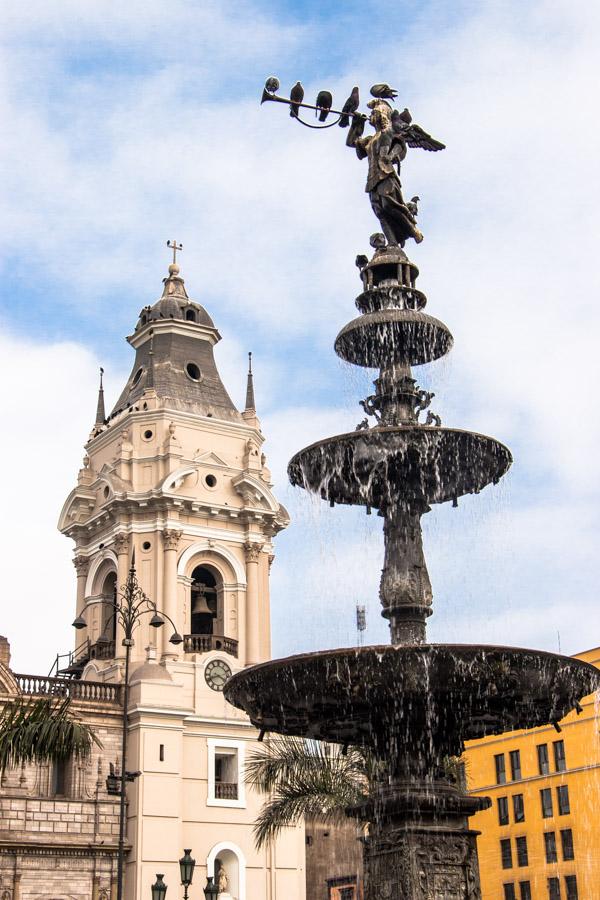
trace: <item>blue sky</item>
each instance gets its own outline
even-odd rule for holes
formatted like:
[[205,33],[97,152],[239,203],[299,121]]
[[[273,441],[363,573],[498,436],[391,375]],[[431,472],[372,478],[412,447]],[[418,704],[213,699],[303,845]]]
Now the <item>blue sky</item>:
[[[273,575],[274,647],[277,654],[353,641],[354,603],[367,603],[370,641],[386,640],[378,614],[377,586],[382,550],[380,521],[351,510],[319,508],[285,485],[285,463],[298,447],[356,424],[372,374],[350,370],[331,350],[336,333],[352,316],[359,285],[353,261],[377,226],[364,193],[365,172],[335,127],[321,135],[296,126],[280,107],[258,105],[265,76],[276,73],[287,88],[300,77],[309,98],[327,86],[341,102],[355,83],[366,101],[370,84],[386,80],[400,91],[398,103],[449,147],[443,154],[410,153],[402,171],[406,192],[420,195],[423,245],[410,247],[432,314],[444,319],[456,336],[451,358],[416,374],[436,392],[435,409],[447,424],[488,432],[511,446],[516,462],[505,483],[451,509],[436,509],[425,519],[426,547],[435,594],[431,639],[514,643],[556,649],[572,652],[600,643],[598,603],[598,403],[598,132],[595,93],[600,12],[590,5],[554,1],[479,3],[280,3],[130,2],[35,0],[24,7],[4,5],[2,103],[5,132],[0,157],[4,225],[0,234],[2,281],[0,373],[9,433],[2,450],[5,475],[5,587],[10,597],[0,628],[12,642],[18,669],[43,670],[55,649],[67,648],[75,585],[68,541],[54,532],[60,506],[73,483],[94,412],[97,365],[106,367],[109,400],[117,395],[133,360],[125,340],[141,307],[157,298],[167,263],[166,239],[183,241],[182,269],[190,295],[207,306],[224,336],[217,355],[225,383],[237,401],[242,403],[246,350],[254,351],[257,394],[278,494],[293,514],[293,525],[279,538]],[[290,608],[306,623],[294,635],[285,632]],[[34,611],[39,638],[32,642],[24,607]],[[40,571],[34,583],[26,575],[33,557]]]

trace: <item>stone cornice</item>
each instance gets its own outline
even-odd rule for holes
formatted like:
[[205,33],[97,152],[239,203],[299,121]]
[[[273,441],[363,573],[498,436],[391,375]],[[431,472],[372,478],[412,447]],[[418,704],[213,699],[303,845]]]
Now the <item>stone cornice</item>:
[[258,429],[243,422],[239,423],[213,417],[207,417],[193,412],[172,408],[166,403],[153,409],[143,410],[134,408],[133,412],[125,411],[114,418],[109,427],[102,431],[86,444],[86,452],[90,455],[113,443],[116,438],[120,437],[123,426],[127,419],[134,419],[136,423],[142,424],[156,422],[159,418],[172,420],[181,424],[192,426],[200,433],[205,431],[208,435],[217,431],[221,434],[246,438],[253,437],[261,446],[264,442],[266,437]]
[[[80,836],[81,844],[73,846],[57,843],[40,843],[41,833],[35,832],[36,844],[29,845],[16,841],[6,841],[0,840],[0,855],[9,855],[45,857],[49,855],[56,856],[87,858],[91,856],[108,857],[115,857],[118,852],[118,846],[115,842],[114,848],[106,845],[96,847],[89,839],[89,835]],[[100,838],[97,843],[100,844]]]
[[101,510],[95,515],[83,522],[71,522],[61,529],[63,533],[75,539],[101,531],[105,533],[119,520],[120,514],[129,517],[141,513],[156,520],[161,515],[165,518],[174,510],[199,517],[222,521],[233,520],[244,525],[254,524],[260,529],[263,525],[269,528],[269,538],[286,527],[290,520],[282,507],[275,511],[261,507],[245,506],[235,507],[215,502],[211,502],[210,498],[200,498],[184,497],[153,490],[141,493],[128,492],[126,496],[115,495],[111,500],[110,506]]

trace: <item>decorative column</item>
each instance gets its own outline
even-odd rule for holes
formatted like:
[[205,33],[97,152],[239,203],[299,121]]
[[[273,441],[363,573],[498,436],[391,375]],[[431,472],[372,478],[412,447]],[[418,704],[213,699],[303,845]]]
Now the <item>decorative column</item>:
[[[129,564],[129,535],[122,533],[118,533],[114,539],[114,546],[117,557],[117,582],[116,584],[117,594],[118,598],[127,581]],[[115,633],[115,660],[124,660],[125,656],[125,649],[122,643],[125,636],[123,627],[117,618]]]
[[259,600],[259,580],[258,565],[263,543],[251,542],[244,545],[246,556],[246,576],[247,580],[246,601],[246,665],[252,665],[260,662]]
[[[178,632],[182,625],[178,622],[177,595],[177,549],[181,538],[182,532],[176,529],[164,529],[163,534],[164,557],[163,574],[163,608],[166,615],[172,619]],[[179,648],[169,642],[169,638],[172,632],[172,627],[168,621],[162,629],[163,648],[162,653],[162,658],[178,659],[180,653]]]
[[[76,570],[77,583],[76,604],[76,614],[78,618],[82,615],[85,605],[85,588],[90,562],[88,558],[78,555],[73,559],[73,563]],[[87,628],[83,630],[83,634],[76,634],[76,644],[81,643],[81,640],[88,637]]]

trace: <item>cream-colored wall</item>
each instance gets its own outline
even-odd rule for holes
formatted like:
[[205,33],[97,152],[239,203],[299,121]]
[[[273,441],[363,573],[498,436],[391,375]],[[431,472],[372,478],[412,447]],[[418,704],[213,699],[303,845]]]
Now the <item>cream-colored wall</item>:
[[[257,853],[251,829],[264,799],[248,789],[243,807],[208,804],[208,742],[212,739],[241,741],[247,750],[256,745],[257,734],[243,713],[226,703],[223,693],[209,689],[205,679],[206,664],[217,658],[225,660],[233,672],[270,657],[269,567],[274,555],[273,538],[289,521],[271,492],[270,473],[261,449],[264,440],[257,417],[246,413],[240,421],[223,421],[171,408],[150,390],[129,410],[119,415],[87,444],[84,465],[61,514],[59,528],[76,543],[77,607],[90,626],[75,638],[98,640],[100,609],[97,599],[107,572],[117,571],[119,587],[124,584],[134,549],[138,583],[161,612],[171,616],[179,634],[190,634],[190,576],[197,565],[206,564],[217,570],[223,582],[222,634],[238,642],[237,656],[223,652],[192,653],[168,643],[173,627],[167,622],[160,630],[150,628],[148,615],[140,620],[133,645],[127,769],[144,773],[128,790],[128,838],[132,847],[127,859],[126,900],[146,899],[157,872],[165,873],[165,881],[176,894],[179,881],[177,861],[186,847],[191,847],[197,862],[195,885],[205,885],[207,860],[212,849],[221,842],[235,843],[246,862],[246,900],[304,900],[304,827],[292,828],[271,848]],[[105,680],[122,679],[124,653],[118,633],[114,660],[89,662],[83,677]],[[135,670],[146,660],[150,646],[151,672],[164,678],[137,678]],[[165,747],[165,761],[158,760],[160,743]],[[208,475],[217,479],[213,488],[205,482]]]

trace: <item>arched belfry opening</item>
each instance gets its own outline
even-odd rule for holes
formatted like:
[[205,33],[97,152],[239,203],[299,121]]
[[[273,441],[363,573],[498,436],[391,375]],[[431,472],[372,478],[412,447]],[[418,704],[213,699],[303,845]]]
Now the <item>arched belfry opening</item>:
[[100,632],[100,636],[104,639],[114,642],[116,635],[116,620],[114,614],[116,583],[117,577],[116,572],[112,571],[106,577],[103,583],[101,592],[102,596],[102,610]]
[[191,602],[191,634],[196,635],[212,635],[218,632],[218,620],[222,618],[222,600],[219,596],[222,592],[222,580],[219,574],[211,567],[200,565],[192,571]]

